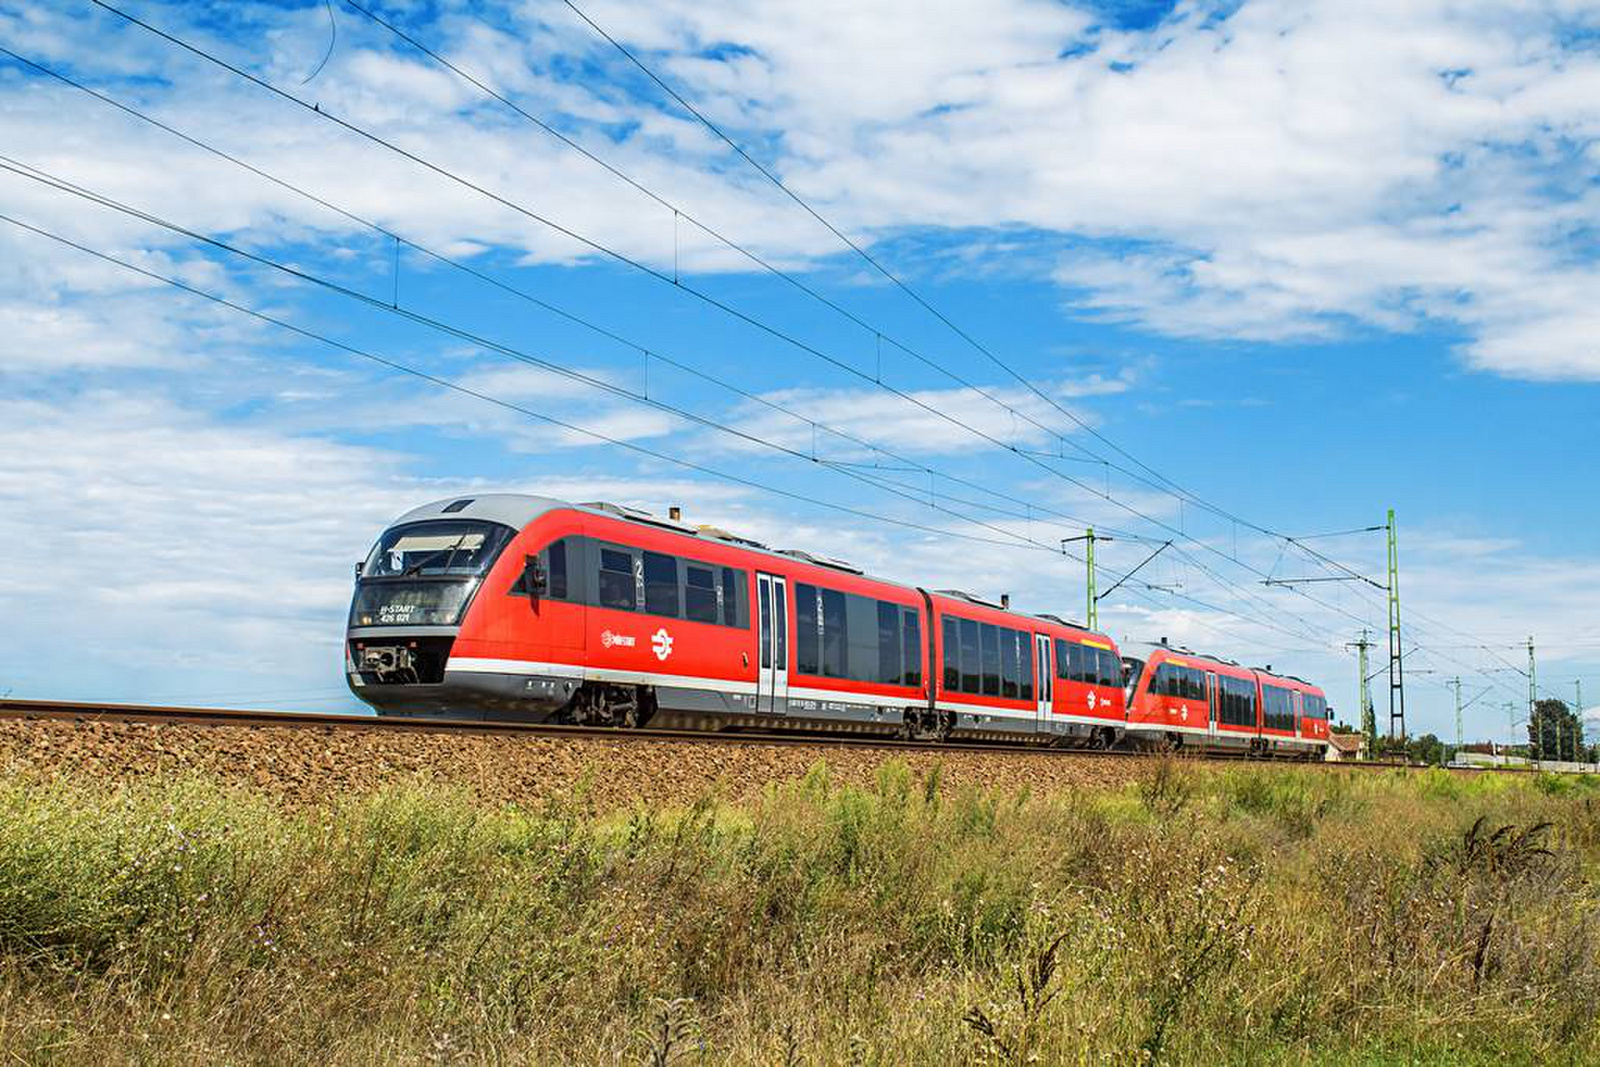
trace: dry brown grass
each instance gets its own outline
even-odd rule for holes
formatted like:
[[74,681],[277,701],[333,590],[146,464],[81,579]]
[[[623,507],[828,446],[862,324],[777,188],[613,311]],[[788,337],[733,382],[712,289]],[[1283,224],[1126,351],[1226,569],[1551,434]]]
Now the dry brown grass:
[[1353,777],[1272,768],[1208,769],[1177,763],[1153,767],[1143,783],[1090,791],[983,791],[886,766],[868,788],[835,784],[824,766],[750,800],[597,814],[580,798],[526,810],[439,788],[392,789],[294,809],[202,778],[106,788],[85,782],[13,780],[0,786],[0,1061],[81,1063],[518,1062],[694,1063],[1587,1062],[1600,1055],[1594,873],[1600,857],[1600,791],[1566,782],[1377,774]]

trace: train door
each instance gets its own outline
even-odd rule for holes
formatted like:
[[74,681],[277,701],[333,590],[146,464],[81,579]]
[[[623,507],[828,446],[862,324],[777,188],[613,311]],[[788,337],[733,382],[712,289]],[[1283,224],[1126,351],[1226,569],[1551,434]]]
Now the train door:
[[1037,681],[1035,692],[1037,703],[1036,729],[1041,732],[1048,732],[1053,728],[1052,717],[1054,672],[1052,668],[1052,641],[1050,636],[1045,634],[1035,634],[1035,670]]
[[1208,724],[1207,729],[1208,735],[1214,737],[1218,731],[1218,724],[1220,703],[1219,676],[1214,672],[1207,672],[1208,712]]
[[757,711],[770,714],[785,714],[787,702],[787,613],[786,578],[758,572],[759,662]]

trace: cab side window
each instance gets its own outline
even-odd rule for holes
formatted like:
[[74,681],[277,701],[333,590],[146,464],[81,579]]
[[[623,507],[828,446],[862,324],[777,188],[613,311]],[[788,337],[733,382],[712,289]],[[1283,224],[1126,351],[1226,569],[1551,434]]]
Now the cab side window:
[[634,556],[629,552],[603,547],[599,550],[599,575],[598,592],[599,606],[615,610],[636,611],[640,597],[637,591],[634,569]]

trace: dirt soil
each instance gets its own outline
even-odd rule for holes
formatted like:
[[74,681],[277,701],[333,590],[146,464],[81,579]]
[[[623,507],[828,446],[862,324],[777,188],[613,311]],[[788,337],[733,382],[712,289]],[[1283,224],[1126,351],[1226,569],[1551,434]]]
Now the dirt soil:
[[466,789],[487,802],[533,805],[583,789],[598,808],[609,810],[641,803],[686,803],[710,793],[730,801],[759,791],[769,783],[802,777],[817,761],[825,760],[834,783],[871,784],[883,762],[903,760],[919,780],[937,763],[946,789],[973,785],[1010,791],[1027,787],[1036,793],[1114,785],[1150,772],[1151,761],[1132,756],[906,750],[807,744],[800,745],[523,736],[314,727],[238,726],[124,722],[84,722],[0,719],[0,773],[103,782],[109,787],[141,778],[204,775],[299,804],[401,783],[436,782]]

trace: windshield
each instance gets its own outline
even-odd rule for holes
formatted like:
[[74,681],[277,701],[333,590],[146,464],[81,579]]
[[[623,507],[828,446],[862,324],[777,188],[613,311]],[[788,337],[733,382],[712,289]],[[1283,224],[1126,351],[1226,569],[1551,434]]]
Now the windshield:
[[363,568],[362,579],[443,576],[478,577],[486,572],[514,531],[498,524],[477,521],[455,520],[412,523],[385,531]]
[[352,605],[350,623],[357,627],[384,626],[447,626],[456,624],[475,584],[469,581],[389,581],[370,583],[364,582],[359,585]]

